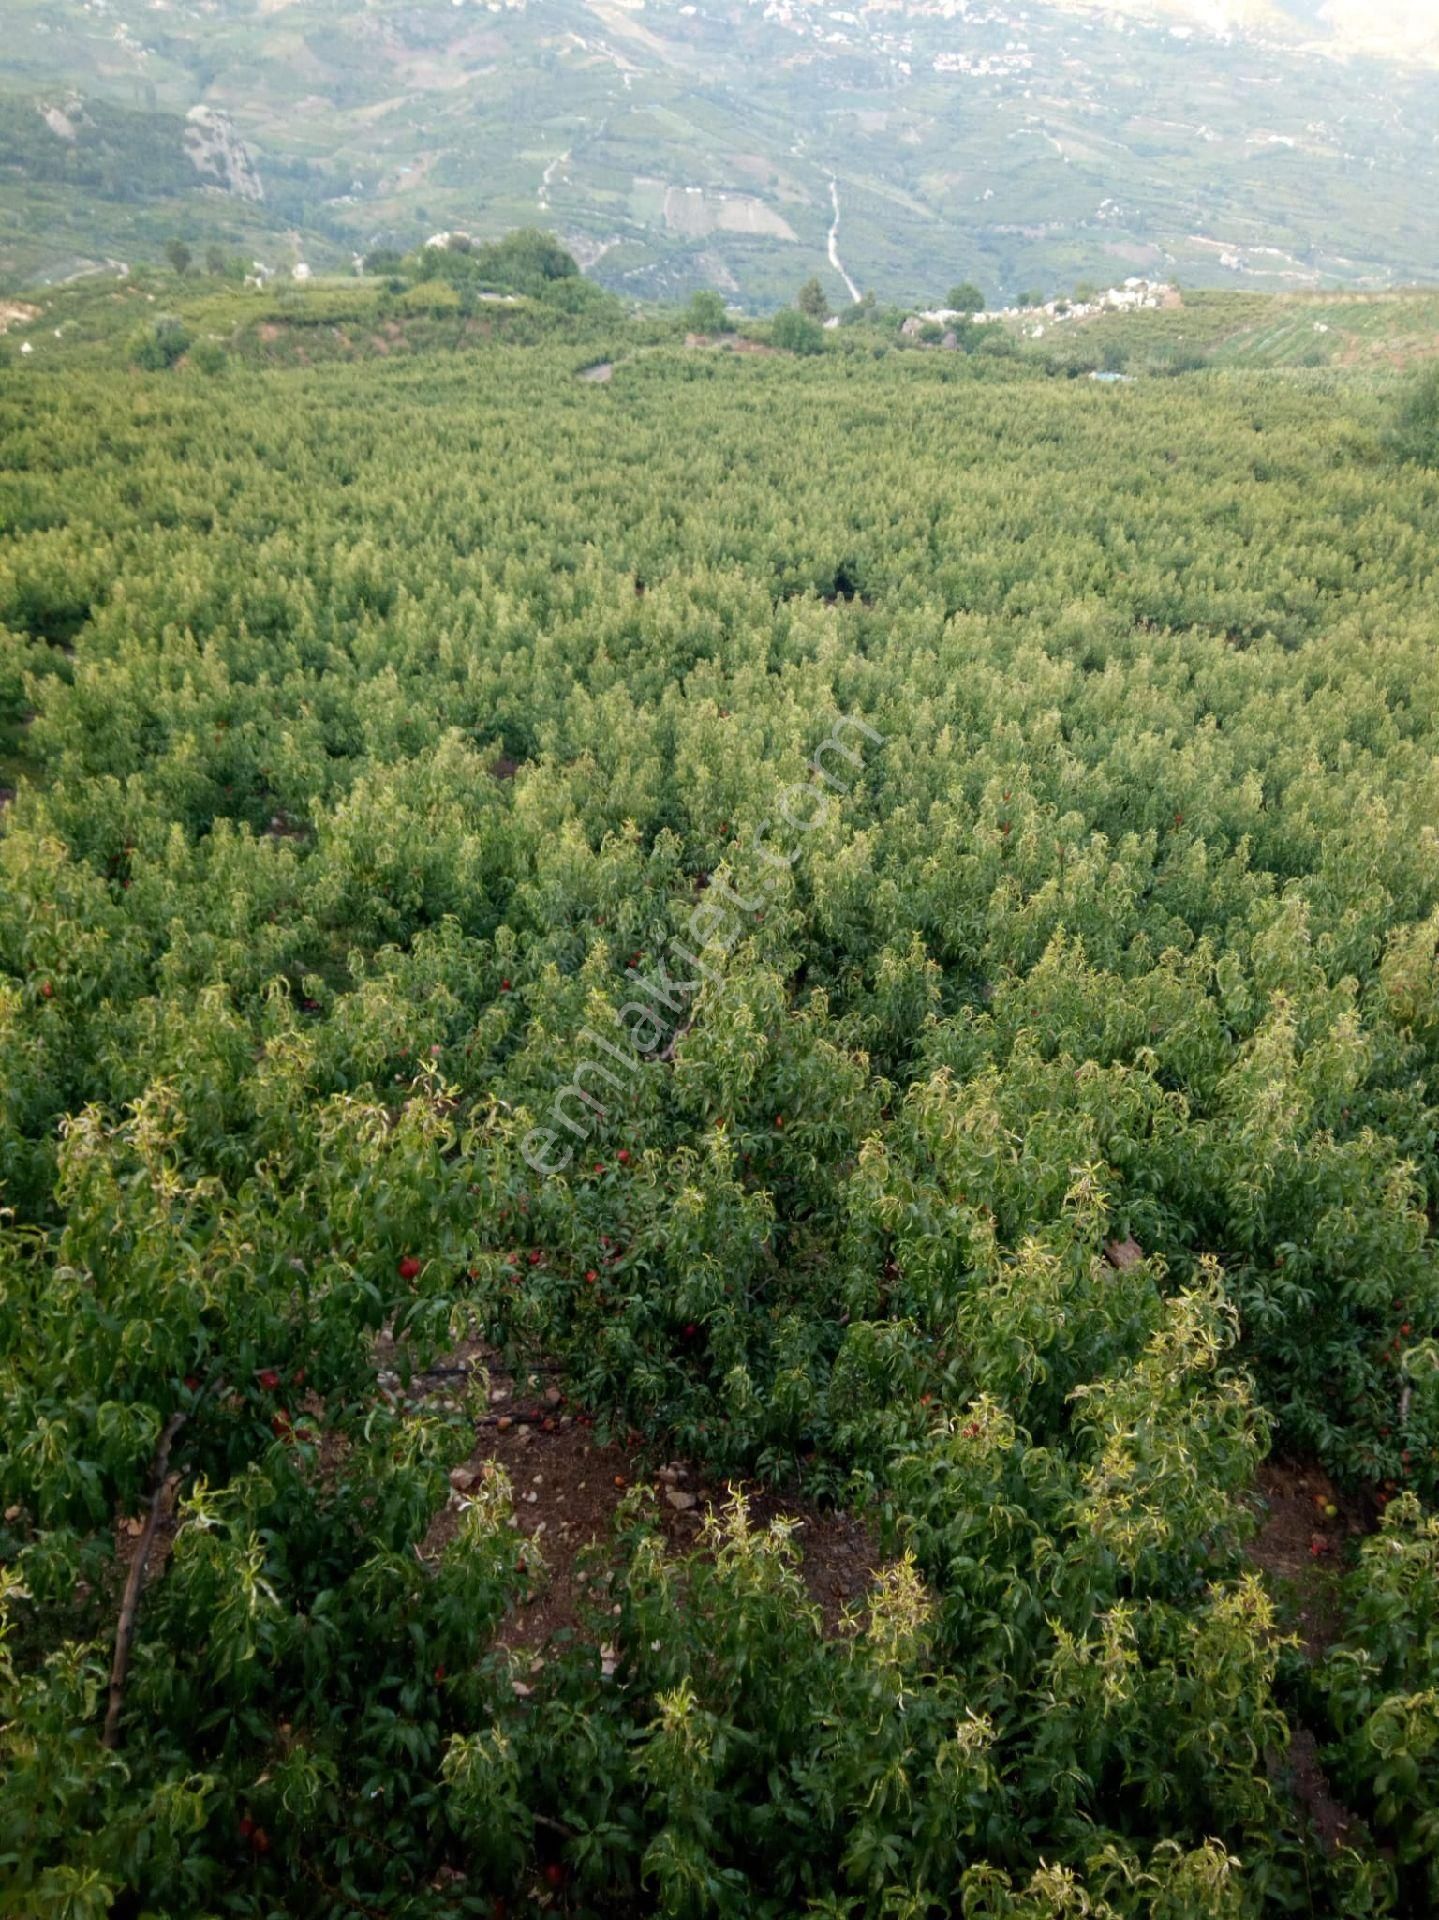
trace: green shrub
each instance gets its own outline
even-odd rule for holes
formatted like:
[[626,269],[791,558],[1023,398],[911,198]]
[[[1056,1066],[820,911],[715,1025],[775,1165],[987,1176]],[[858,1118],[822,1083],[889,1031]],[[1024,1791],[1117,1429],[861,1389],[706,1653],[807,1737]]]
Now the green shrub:
[[218,341],[209,338],[196,341],[189,351],[189,363],[203,374],[212,376],[222,372],[227,363],[227,356],[224,349]]
[[690,331],[710,335],[725,331],[728,324],[726,309],[722,296],[712,290],[705,289],[694,292],[685,313],[685,324]]
[[444,279],[430,278],[419,282],[399,295],[396,303],[400,311],[409,314],[421,314],[437,317],[460,312],[463,304],[461,295],[457,288]]
[[1392,438],[1394,448],[1400,459],[1439,470],[1439,366],[1431,366],[1412,383],[1399,407]]
[[788,308],[781,310],[771,322],[769,336],[771,344],[777,348],[798,355],[812,355],[820,353],[824,346],[824,332],[818,321],[796,309]]
[[129,355],[132,364],[145,371],[162,371],[172,366],[190,347],[191,335],[183,320],[169,315],[158,317],[131,337]]
[[1425,1512],[1412,1493],[1390,1500],[1380,1533],[1364,1542],[1357,1567],[1345,1583],[1350,1623],[1345,1639],[1328,1653],[1321,1675],[1321,1689],[1338,1739],[1328,1758],[1344,1793],[1369,1814],[1379,1832],[1393,1843],[1415,1899],[1414,1912],[1439,1907],[1439,1811],[1432,1791],[1434,1770],[1439,1763],[1439,1516]]

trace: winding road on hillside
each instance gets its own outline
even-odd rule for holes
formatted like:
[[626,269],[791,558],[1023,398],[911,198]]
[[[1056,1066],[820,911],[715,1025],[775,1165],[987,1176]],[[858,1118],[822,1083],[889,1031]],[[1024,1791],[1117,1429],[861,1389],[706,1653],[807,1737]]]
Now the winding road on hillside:
[[558,168],[570,160],[572,151],[567,149],[550,162],[545,168],[542,175],[538,198],[538,204],[541,210],[549,210],[549,190]]
[[828,235],[828,255],[831,265],[844,281],[853,302],[859,304],[862,298],[861,292],[844,267],[838,251],[838,237],[840,222],[840,209],[836,178],[830,175],[829,188],[834,216]]

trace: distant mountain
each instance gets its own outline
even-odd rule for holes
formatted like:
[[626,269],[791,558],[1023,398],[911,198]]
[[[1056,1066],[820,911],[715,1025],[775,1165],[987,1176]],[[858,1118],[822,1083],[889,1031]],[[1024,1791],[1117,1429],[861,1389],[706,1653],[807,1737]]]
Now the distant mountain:
[[[1439,23],[1426,0],[887,0],[835,5],[787,0],[370,0],[14,0],[0,53],[0,275],[29,279],[160,246],[170,232],[202,245],[217,231],[271,263],[347,264],[354,251],[460,228],[481,236],[531,223],[555,228],[596,279],[640,297],[670,297],[710,284],[750,307],[776,304],[816,271],[837,304],[859,286],[901,300],[937,299],[957,279],[976,278],[991,299],[1143,274],[1250,287],[1387,286],[1432,276],[1439,257]],[[104,147],[98,182],[76,172],[87,140]],[[79,105],[73,139],[55,121],[66,100]]]

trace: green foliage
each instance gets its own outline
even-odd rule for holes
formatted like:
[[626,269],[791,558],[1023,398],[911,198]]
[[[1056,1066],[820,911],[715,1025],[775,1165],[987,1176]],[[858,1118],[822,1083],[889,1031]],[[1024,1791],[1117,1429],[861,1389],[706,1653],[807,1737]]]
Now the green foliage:
[[[1329,1758],[1346,1792],[1369,1811],[1378,1830],[1392,1840],[1417,1912],[1439,1900],[1439,1818],[1430,1788],[1439,1747],[1439,1521],[1408,1492],[1388,1503],[1381,1532],[1364,1543],[1357,1566],[1347,1582],[1351,1621],[1345,1641],[1329,1652],[1319,1684],[1337,1738]],[[1439,1354],[1429,1351],[1422,1362],[1427,1383]]]
[[[22,1913],[453,1916],[564,1907],[583,1914],[1187,1916],[1420,1912],[1433,1903],[1433,1504],[1439,1488],[1435,1151],[1439,1054],[1438,676],[1428,592],[1439,548],[1422,472],[1373,455],[1387,397],[1238,370],[1105,391],[1003,350],[899,354],[852,327],[819,359],[684,350],[672,315],[637,323],[551,304],[594,292],[565,272],[514,305],[437,274],[447,311],[406,313],[377,285],[195,292],[178,326],[224,354],[225,378],[148,380],[115,363],[145,291],[78,304],[63,376],[7,371],[0,602],[0,1068],[0,1906]],[[562,1542],[523,1531],[497,1471],[450,1495],[489,1403],[485,1379],[426,1372],[475,1335],[508,1367],[553,1366],[570,1411],[700,1468],[860,1511],[879,1543],[875,1587],[838,1623],[810,1602],[791,1531],[728,1499],[691,1549],[674,1551],[640,1493],[589,1556],[577,1630],[534,1670],[512,1631]],[[1305,1689],[1247,1548],[1254,1468],[1272,1440],[1390,1508],[1346,1590],[1347,1632]],[[1313,1841],[1283,1763],[1298,1712],[1328,1715],[1331,1776],[1362,1819],[1337,1857]],[[101,1740],[127,1551],[154,1494],[168,1518],[149,1567],[114,1747]],[[605,1081],[603,1050],[664,1004],[657,1045]],[[545,1176],[524,1143],[549,1125],[569,1158]]]
[[813,276],[800,287],[795,303],[799,312],[815,320],[821,321],[828,317],[830,309],[823,287],[818,278]]
[[196,342],[189,350],[189,362],[199,372],[213,376],[223,371],[227,363],[227,357],[224,348],[215,340],[203,339]]
[[460,311],[462,303],[460,291],[445,278],[433,277],[421,281],[407,289],[398,299],[399,310],[409,314],[425,314],[435,317]]
[[1439,367],[1430,367],[1414,381],[1399,407],[1392,443],[1400,458],[1433,469],[1439,469]]
[[721,295],[712,290],[704,289],[695,292],[691,297],[685,316],[685,322],[689,330],[707,335],[720,333],[726,330],[728,324],[725,304]]
[[543,293],[551,283],[577,278],[579,271],[576,262],[553,235],[532,229],[511,232],[504,239],[475,250],[472,256],[477,280],[505,291],[534,294]]
[[824,344],[824,331],[817,320],[797,309],[781,309],[771,322],[769,336],[772,345],[784,351],[800,355],[813,355],[822,352]]
[[986,301],[982,289],[973,281],[966,281],[951,288],[944,301],[947,307],[963,314],[972,315],[985,309]]
[[879,308],[876,295],[868,290],[858,301],[852,301],[840,309],[839,319],[841,327],[872,326],[883,322],[894,325],[898,324],[897,318],[881,312]]
[[130,341],[129,358],[134,365],[144,371],[162,371],[172,366],[188,349],[191,343],[191,334],[183,321],[174,315],[161,315],[135,333]]

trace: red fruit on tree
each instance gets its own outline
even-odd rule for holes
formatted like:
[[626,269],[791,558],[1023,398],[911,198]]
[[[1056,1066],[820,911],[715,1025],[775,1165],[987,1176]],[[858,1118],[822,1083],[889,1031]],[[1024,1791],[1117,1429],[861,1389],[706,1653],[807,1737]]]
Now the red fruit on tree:
[[618,1151],[617,1158],[621,1164],[627,1164],[630,1157],[628,1150],[623,1148]]
[[423,1263],[418,1257],[410,1255],[402,1257],[398,1263],[398,1272],[400,1277],[407,1281],[417,1278],[422,1271]]
[[546,1864],[543,1870],[544,1878],[548,1886],[554,1889],[559,1889],[564,1886],[567,1878],[566,1870],[563,1864],[558,1862],[551,1862]]
[[280,1386],[280,1374],[273,1369],[262,1369],[258,1375],[259,1385],[266,1391],[274,1391]]

